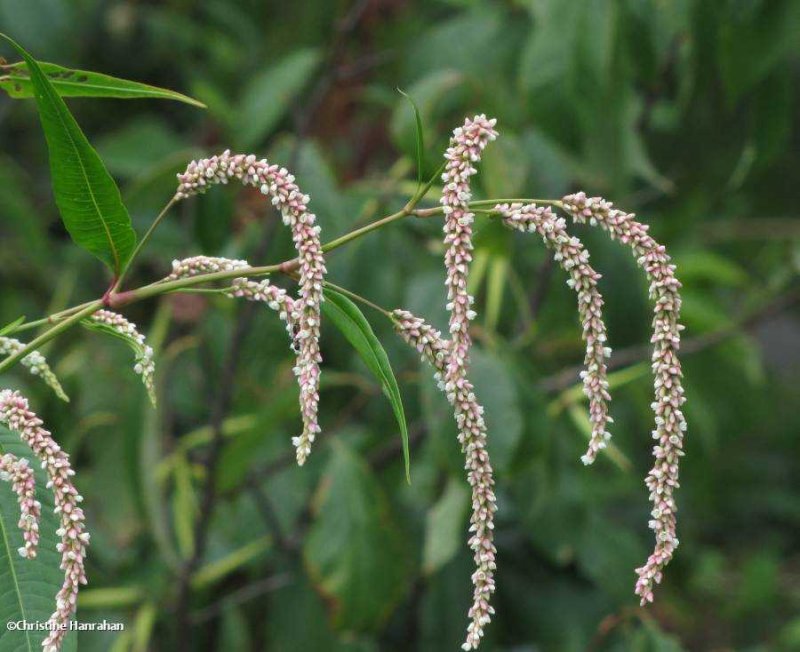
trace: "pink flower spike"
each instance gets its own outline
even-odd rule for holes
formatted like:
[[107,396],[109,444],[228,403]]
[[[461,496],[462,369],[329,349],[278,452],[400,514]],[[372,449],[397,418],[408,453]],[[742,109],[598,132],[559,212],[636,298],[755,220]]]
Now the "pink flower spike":
[[606,359],[612,351],[606,344],[607,336],[602,313],[603,299],[597,287],[600,276],[589,264],[589,255],[579,239],[567,233],[565,219],[555,215],[550,208],[535,205],[505,204],[496,206],[494,210],[502,216],[504,224],[510,228],[524,232],[537,232],[546,244],[554,253],[554,258],[569,275],[568,286],[576,291],[578,298],[578,310],[582,328],[582,336],[586,344],[585,363],[586,368],[581,374],[584,392],[589,400],[589,413],[592,429],[588,450],[581,458],[584,464],[593,464],[599,451],[605,448],[611,436],[606,427],[612,420],[608,413],[609,398]]
[[320,431],[318,420],[319,387],[321,355],[319,345],[323,280],[326,270],[316,217],[307,207],[310,198],[301,192],[293,176],[286,170],[263,159],[259,160],[254,155],[232,154],[227,150],[220,155],[190,163],[185,172],[178,175],[179,186],[174,199],[180,200],[205,191],[212,185],[225,184],[233,178],[245,185],[259,188],[262,194],[270,196],[271,204],[280,211],[284,224],[290,227],[294,244],[299,257],[299,295],[295,301],[296,310],[298,314],[295,338],[298,350],[295,372],[300,386],[300,406],[304,427],[301,435],[293,438],[298,464],[302,465],[309,455],[312,443]]
[[483,634],[483,627],[489,623],[494,611],[489,602],[495,590],[494,573],[496,569],[496,548],[493,542],[494,528],[494,514],[497,508],[494,487],[493,471],[486,446],[486,426],[483,416],[483,407],[477,402],[472,384],[466,379],[461,380],[461,389],[458,393],[448,390],[444,380],[449,350],[451,343],[443,339],[440,332],[406,310],[394,310],[393,315],[396,330],[403,339],[420,353],[422,359],[434,367],[436,380],[450,403],[454,405],[459,432],[459,436],[466,453],[465,467],[472,490],[472,509],[469,545],[473,551],[476,570],[472,576],[474,589],[472,606],[469,611],[470,622],[463,650],[477,649]]
[[84,561],[90,536],[85,530],[85,517],[80,505],[83,499],[72,482],[73,471],[69,462],[69,457],[53,439],[50,433],[43,428],[43,423],[29,408],[28,401],[16,391],[2,390],[0,394],[0,422],[19,434],[22,440],[39,459],[48,477],[48,483],[54,492],[55,512],[60,518],[60,526],[56,534],[62,539],[58,547],[61,557],[61,568],[65,573],[63,585],[56,595],[56,609],[49,619],[51,630],[42,645],[44,652],[58,652],[68,629],[68,625],[76,607],[79,586],[87,583],[84,566]]
[[473,507],[470,543],[478,570],[473,575],[473,604],[469,611],[470,622],[463,650],[477,649],[483,634],[483,628],[490,620],[493,609],[488,603],[495,589],[493,576],[495,552],[491,523],[495,506],[492,471],[486,447],[486,433],[482,407],[477,403],[471,383],[467,379],[471,341],[468,330],[470,321],[476,316],[472,309],[473,299],[467,291],[469,267],[472,260],[472,226],[474,215],[468,208],[471,199],[470,178],[477,172],[472,163],[478,162],[486,145],[497,137],[495,129],[496,120],[477,115],[454,130],[445,157],[445,169],[442,175],[443,191],[441,202],[445,216],[444,227],[446,286],[448,290],[449,329],[451,337],[447,352],[447,363],[444,373],[444,390],[454,409],[454,415],[459,431],[459,441],[465,456],[469,482],[472,488]]
[[563,209],[572,216],[575,222],[596,225],[609,233],[610,237],[628,245],[631,249],[639,266],[644,270],[650,283],[649,295],[654,304],[652,369],[654,376],[654,398],[655,428],[652,434],[657,443],[653,450],[655,462],[645,481],[653,508],[650,526],[655,532],[655,548],[645,565],[635,570],[639,576],[634,592],[640,596],[642,605],[652,601],[655,585],[661,582],[664,567],[669,563],[678,544],[676,533],[676,507],[674,491],[678,486],[679,461],[683,454],[683,440],[687,425],[681,408],[685,401],[681,367],[678,355],[682,326],[679,322],[681,299],[679,292],[681,285],[675,275],[675,267],[665,249],[649,235],[647,226],[635,220],[634,215],[615,209],[611,203],[599,197],[589,198],[582,192],[562,198]]
[[0,456],[0,480],[11,482],[13,491],[17,494],[20,510],[20,519],[18,524],[23,534],[24,546],[17,550],[21,556],[28,559],[35,559],[39,538],[39,523],[41,512],[41,505],[35,498],[35,480],[33,470],[30,466],[27,459],[19,459],[12,454],[7,453]]

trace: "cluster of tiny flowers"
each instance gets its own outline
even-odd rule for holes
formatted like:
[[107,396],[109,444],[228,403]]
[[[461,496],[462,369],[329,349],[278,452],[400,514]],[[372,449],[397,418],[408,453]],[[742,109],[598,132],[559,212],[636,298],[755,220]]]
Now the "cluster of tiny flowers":
[[[268,280],[254,281],[244,278],[236,278],[232,283],[229,293],[232,297],[243,298],[251,301],[264,303],[279,314],[279,318],[286,324],[286,328],[290,338],[292,351],[297,353],[297,347],[295,343],[296,327],[301,314],[297,308],[295,300],[290,297],[285,290],[272,284]],[[296,366],[293,370],[299,379],[300,368]]]
[[35,477],[27,459],[20,459],[11,454],[0,455],[0,480],[10,482],[13,490],[17,495],[20,508],[20,519],[18,524],[23,534],[24,546],[18,549],[18,553],[25,559],[35,559],[39,538],[39,520],[41,512],[41,505],[35,498]]
[[213,184],[225,184],[231,179],[236,179],[245,185],[257,187],[262,193],[271,197],[272,204],[280,211],[285,224],[290,227],[299,262],[299,294],[296,304],[299,315],[295,338],[299,351],[297,357],[298,380],[300,385],[300,403],[304,426],[303,433],[293,439],[299,464],[303,464],[310,452],[312,443],[320,431],[318,422],[319,382],[321,357],[319,345],[321,304],[323,300],[322,285],[326,270],[320,238],[320,227],[315,224],[317,217],[307,209],[309,197],[300,191],[293,176],[286,170],[263,159],[259,160],[253,155],[233,154],[226,150],[221,155],[190,163],[185,172],[178,175],[179,185],[175,198],[182,199],[204,191]]
[[586,344],[585,363],[586,368],[581,374],[584,392],[589,400],[592,431],[588,450],[581,458],[584,464],[591,464],[596,458],[598,452],[606,447],[611,435],[606,429],[612,419],[608,413],[609,398],[606,359],[612,352],[606,345],[607,336],[602,314],[603,299],[597,287],[600,276],[589,264],[589,255],[578,238],[569,235],[566,230],[566,221],[553,213],[550,207],[541,207],[534,204],[496,205],[494,210],[502,216],[505,226],[524,232],[537,232],[548,247],[554,251],[554,258],[569,275],[567,285],[577,291],[579,316],[582,326],[582,335]]
[[120,314],[107,310],[101,309],[91,315],[90,320],[96,323],[110,328],[124,338],[129,340],[136,345],[136,354],[134,370],[142,379],[151,402],[155,405],[156,401],[155,388],[155,372],[154,351],[146,342],[144,335],[140,333],[135,325]]
[[661,581],[663,569],[670,560],[678,543],[676,536],[676,505],[673,491],[679,487],[678,468],[680,458],[683,454],[683,440],[686,424],[682,409],[685,399],[682,384],[682,373],[678,355],[682,325],[678,324],[681,302],[679,291],[681,286],[675,275],[675,267],[665,249],[648,234],[648,227],[635,220],[634,215],[615,209],[611,203],[599,198],[587,198],[583,192],[562,198],[563,207],[578,222],[598,225],[616,239],[631,248],[639,266],[646,272],[650,284],[649,293],[654,303],[652,367],[655,379],[655,399],[652,404],[656,426],[652,436],[657,442],[653,450],[655,463],[645,480],[653,507],[649,524],[656,534],[655,549],[644,566],[635,570],[639,577],[635,590],[643,605],[653,600],[653,588]]
[[474,299],[468,294],[467,281],[472,255],[472,226],[474,217],[468,206],[471,199],[470,177],[477,172],[473,165],[478,162],[486,145],[497,137],[496,121],[479,114],[454,130],[449,146],[445,153],[445,168],[442,175],[443,189],[441,201],[445,217],[444,230],[446,282],[448,301],[450,341],[447,352],[447,362],[444,372],[444,391],[453,406],[462,449],[465,454],[469,482],[472,488],[473,508],[470,545],[474,552],[477,569],[472,578],[474,587],[473,605],[468,613],[471,619],[463,649],[468,650],[477,648],[493,611],[488,602],[495,588],[493,576],[496,550],[493,541],[493,514],[495,510],[492,471],[486,448],[486,431],[481,407],[477,404],[471,383],[467,379],[470,346],[469,323],[475,316],[472,306]]
[[[64,391],[59,381],[47,363],[45,357],[37,351],[32,351],[21,360],[22,364],[27,367],[30,373],[41,378],[55,393],[61,399],[68,402],[69,398]],[[23,349],[25,345],[21,342],[13,338],[5,337],[0,337],[0,355],[6,356],[12,355]]]
[[199,275],[225,271],[229,271],[249,268],[248,261],[223,258],[219,257],[195,256],[181,260],[174,260],[172,263],[172,271],[166,280],[175,280],[183,278],[187,278]]
[[80,505],[83,499],[71,481],[74,474],[69,462],[69,457],[52,438],[50,432],[43,428],[42,422],[29,408],[27,400],[16,391],[4,390],[0,392],[0,422],[19,434],[23,440],[39,459],[48,477],[47,489],[53,489],[55,506],[54,511],[59,516],[60,524],[57,534],[61,540],[57,547],[61,557],[61,568],[65,574],[64,582],[56,597],[56,610],[51,616],[49,621],[53,626],[43,645],[44,652],[57,652],[67,631],[69,621],[76,608],[79,585],[87,583],[84,567],[84,560],[90,536],[85,530],[84,515]]
[[445,156],[446,164],[442,175],[443,189],[441,202],[445,216],[444,227],[446,282],[448,301],[447,308],[450,314],[449,329],[453,343],[448,366],[448,377],[464,373],[468,364],[470,340],[468,331],[469,323],[475,316],[472,306],[473,300],[467,290],[467,279],[472,256],[472,227],[474,216],[469,210],[468,204],[471,199],[469,179],[476,171],[472,164],[479,161],[483,150],[489,142],[498,136],[494,128],[496,120],[489,120],[482,114],[472,119],[466,119],[463,126],[455,129]]
[[451,342],[443,339],[439,331],[406,310],[397,309],[392,314],[396,330],[403,339],[420,353],[422,359],[433,366],[439,386],[455,409],[460,441],[466,453],[466,468],[472,491],[472,509],[469,545],[473,551],[476,569],[471,578],[474,586],[473,604],[469,611],[470,623],[466,640],[462,647],[465,650],[477,649],[483,634],[483,629],[495,612],[490,603],[491,594],[495,591],[494,574],[496,567],[496,548],[493,542],[494,516],[496,509],[493,473],[486,445],[486,427],[483,415],[484,409],[477,401],[472,385],[466,377],[459,381],[458,391],[448,391],[444,381]]

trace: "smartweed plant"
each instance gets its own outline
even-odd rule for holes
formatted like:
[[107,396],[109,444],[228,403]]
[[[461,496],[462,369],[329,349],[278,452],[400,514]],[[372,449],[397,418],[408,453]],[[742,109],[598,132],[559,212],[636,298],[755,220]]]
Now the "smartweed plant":
[[[331,313],[347,318],[365,338],[374,337],[356,303],[375,308],[432,368],[439,387],[452,407],[472,497],[468,544],[474,556],[473,592],[463,650],[477,649],[494,612],[496,553],[493,522],[497,506],[484,410],[470,380],[471,322],[477,315],[468,287],[473,247],[473,221],[478,212],[516,231],[538,235],[567,276],[567,285],[577,294],[577,312],[585,345],[585,370],[580,374],[588,401],[592,436],[582,462],[590,465],[608,445],[610,417],[606,360],[610,357],[598,273],[590,266],[588,250],[568,229],[567,220],[598,227],[631,250],[647,277],[654,306],[652,350],[655,462],[645,481],[653,508],[649,526],[655,533],[655,550],[640,568],[634,590],[644,604],[653,600],[654,590],[677,546],[675,492],[686,427],[680,361],[680,286],[666,250],[649,235],[647,226],[605,200],[579,192],[559,199],[502,198],[474,201],[469,184],[485,148],[498,137],[495,120],[479,114],[454,129],[438,175],[423,183],[401,210],[325,244],[321,233],[326,217],[313,214],[312,203],[286,168],[252,154],[226,152],[189,163],[178,177],[176,192],[138,243],[119,190],[63,102],[62,96],[158,97],[192,101],[176,93],[93,73],[77,72],[38,62],[9,37],[2,37],[19,53],[22,62],[3,66],[1,82],[13,97],[34,97],[48,144],[55,197],[65,225],[75,242],[106,263],[112,277],[104,296],[31,322],[16,320],[0,333],[0,373],[20,363],[66,401],[67,395],[38,349],[77,325],[125,340],[134,352],[134,370],[154,403],[155,354],[135,324],[120,313],[131,304],[170,293],[191,292],[203,287],[232,298],[264,303],[286,326],[298,386],[302,431],[292,439],[298,465],[305,463],[321,430],[318,417],[321,368],[320,332],[326,322],[323,303],[332,304]],[[126,288],[128,272],[162,220],[174,205],[233,181],[258,189],[280,213],[291,234],[297,257],[277,264],[258,266],[243,260],[198,256],[172,261],[171,272],[145,286]],[[450,318],[447,337],[405,309],[386,310],[326,280],[326,254],[372,232],[401,223],[406,218],[443,219],[446,308]],[[18,390],[0,390],[0,422],[16,433],[44,469],[59,524],[56,533],[64,580],[54,599],[51,630],[43,642],[44,651],[59,650],[76,607],[79,586],[88,582],[84,568],[89,538],[69,456],[62,450]],[[0,479],[8,481],[19,502],[20,555],[34,565],[39,544],[41,508],[29,459],[7,452],[0,456]],[[384,385],[399,423],[408,473],[408,436],[397,384],[379,342],[364,359]],[[439,179],[442,185],[441,206],[424,208],[419,205]],[[297,293],[291,294],[270,282],[276,274],[296,280]],[[37,326],[45,330],[26,344],[17,336]],[[69,85],[60,82],[75,77],[82,82]]]

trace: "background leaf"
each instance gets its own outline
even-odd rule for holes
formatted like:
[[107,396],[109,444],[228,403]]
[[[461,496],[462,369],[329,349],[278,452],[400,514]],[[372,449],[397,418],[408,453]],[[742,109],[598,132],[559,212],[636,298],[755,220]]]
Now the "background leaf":
[[406,589],[405,572],[407,553],[401,537],[389,514],[386,498],[370,471],[356,453],[341,442],[335,442],[326,473],[326,480],[318,489],[314,502],[315,519],[304,547],[304,558],[316,587],[328,598],[334,624],[339,628],[366,631],[376,629],[383,623]]

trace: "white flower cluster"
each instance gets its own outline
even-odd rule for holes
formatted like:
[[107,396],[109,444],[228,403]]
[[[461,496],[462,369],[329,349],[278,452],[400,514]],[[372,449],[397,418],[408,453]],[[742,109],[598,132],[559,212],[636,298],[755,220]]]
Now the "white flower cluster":
[[[61,400],[68,402],[69,400],[59,381],[47,363],[45,357],[37,351],[32,351],[21,360],[22,364],[27,367],[31,374],[39,377],[48,385]],[[7,356],[12,355],[23,349],[25,345],[21,342],[13,338],[0,336],[0,356]]]
[[249,267],[248,261],[217,257],[201,256],[203,255],[190,257],[182,260],[174,260],[172,263],[172,271],[166,280],[174,280],[191,277],[204,274],[241,269],[245,269]]
[[179,200],[204,191],[215,184],[227,184],[230,179],[239,180],[242,184],[259,188],[262,193],[271,197],[271,202],[281,213],[284,223],[291,228],[293,241],[298,254],[299,292],[294,304],[298,315],[295,341],[298,349],[296,373],[300,387],[300,404],[304,427],[301,435],[293,438],[298,463],[302,465],[310,452],[312,443],[320,431],[318,419],[319,388],[321,355],[319,345],[323,280],[326,270],[320,237],[320,227],[315,224],[317,217],[307,209],[309,197],[302,193],[295,182],[295,177],[285,169],[252,155],[232,154],[227,150],[220,155],[190,163],[185,172],[178,175],[179,185],[175,198]]

